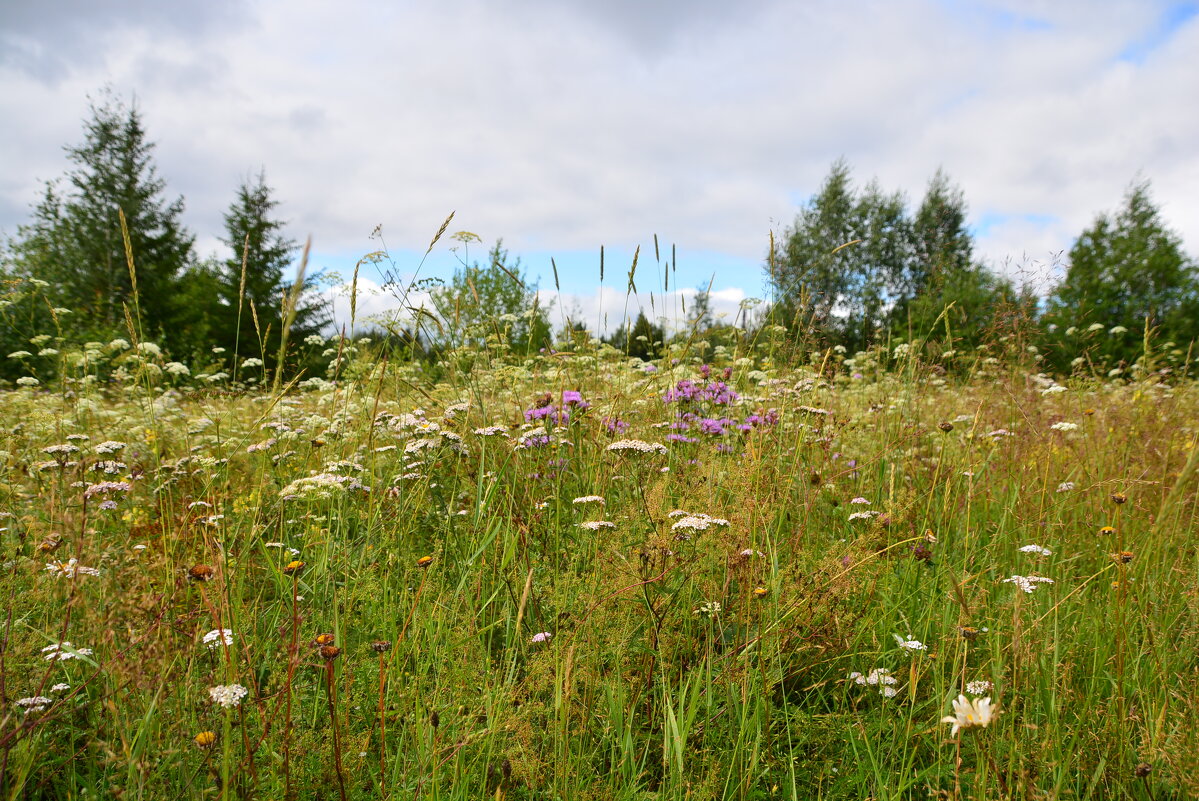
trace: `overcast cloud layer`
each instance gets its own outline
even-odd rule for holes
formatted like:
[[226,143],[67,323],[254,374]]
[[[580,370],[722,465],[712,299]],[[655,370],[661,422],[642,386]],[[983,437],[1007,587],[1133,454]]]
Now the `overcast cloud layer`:
[[[187,197],[187,219],[203,252],[215,250],[223,213],[240,178],[263,166],[298,239],[311,232],[324,263],[343,269],[379,244],[368,236],[378,223],[401,263],[422,251],[450,209],[457,212],[451,230],[470,229],[489,242],[500,236],[544,289],[552,282],[547,259],[556,256],[563,290],[587,296],[598,284],[598,247],[626,260],[639,245],[645,261],[654,233],[680,249],[679,289],[705,284],[758,296],[768,233],[785,228],[839,156],[846,156],[862,184],[874,176],[918,202],[928,178],[942,165],[966,193],[982,253],[992,264],[1051,263],[1098,211],[1114,209],[1135,177],[1150,178],[1166,219],[1196,252],[1199,236],[1199,4],[1144,0],[961,2],[725,2],[721,0],[424,3],[206,0],[202,2],[15,0],[0,4],[0,100],[0,229],[11,234],[26,217],[43,181],[65,172],[62,144],[79,142],[88,96],[107,83],[127,99],[135,93],[170,191]],[[606,285],[622,289],[627,260],[613,267]]]

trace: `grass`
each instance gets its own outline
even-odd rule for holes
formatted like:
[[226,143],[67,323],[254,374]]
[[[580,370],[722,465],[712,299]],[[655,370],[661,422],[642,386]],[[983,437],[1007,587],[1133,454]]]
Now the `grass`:
[[[4,798],[789,799],[1163,799],[1199,797],[1196,487],[1199,392],[1191,382],[1074,379],[1058,384],[1024,365],[961,356],[947,375],[909,353],[822,354],[789,363],[754,341],[697,356],[694,342],[650,366],[603,347],[506,361],[487,351],[454,353],[435,382],[414,365],[378,359],[366,345],[339,343],[346,380],[309,382],[275,392],[229,391],[162,373],[154,354],[101,346],[69,372],[75,383],[9,390],[0,402],[3,626],[0,789]],[[942,722],[957,695],[989,696],[1002,712],[987,725],[959,731]],[[214,704],[210,687],[244,686],[238,706]],[[613,441],[636,438],[666,451],[609,450]],[[80,381],[102,361],[114,381]],[[1052,578],[1022,592],[1011,575]],[[70,641],[72,659],[46,660]]]

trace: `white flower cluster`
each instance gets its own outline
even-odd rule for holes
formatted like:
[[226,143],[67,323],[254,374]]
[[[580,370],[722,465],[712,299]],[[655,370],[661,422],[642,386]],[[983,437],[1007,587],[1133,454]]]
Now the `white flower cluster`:
[[705,603],[693,610],[693,614],[711,617],[720,614],[722,610],[722,604],[715,601],[710,601]]
[[916,652],[928,650],[926,646],[918,640],[912,639],[909,635],[906,639],[897,635],[892,635],[901,649],[910,652]]
[[603,505],[607,503],[602,496],[594,495],[588,495],[575,498],[572,500],[572,504],[577,505],[596,503]]
[[234,632],[229,629],[216,629],[208,632],[203,636],[203,642],[211,651],[223,645],[229,646],[233,644],[234,640]]
[[966,683],[966,692],[972,695],[981,696],[992,689],[992,683],[988,680],[975,680]]
[[1075,423],[1067,421],[1060,421],[1051,425],[1050,428],[1057,431],[1065,432],[1077,430],[1079,426]]
[[898,693],[895,687],[897,680],[891,675],[889,670],[884,668],[874,668],[866,675],[856,671],[849,674],[848,678],[860,686],[878,687],[881,695],[888,698],[893,697]]
[[869,519],[880,515],[881,513],[876,510],[866,510],[868,511],[863,511],[851,513],[848,517],[849,521],[860,519]]
[[74,646],[68,640],[45,647],[41,650],[44,660],[49,661],[64,661],[76,658],[82,656],[92,656],[93,650],[89,648],[78,648]]
[[506,434],[506,427],[501,425],[495,425],[486,427],[474,429],[473,433],[479,436],[489,437],[492,436],[502,436]]
[[1009,578],[1003,579],[1003,583],[1012,583],[1025,593],[1033,593],[1038,585],[1043,583],[1050,584],[1054,583],[1053,579],[1039,576],[1024,576],[1014,575]]
[[1076,486],[1075,482],[1070,481],[1066,481],[1059,484],[1056,490],[1057,494],[1058,493],[1066,492],[1074,490]]
[[1050,549],[1034,544],[1033,544],[1023,546],[1018,549],[1020,552],[1036,554],[1040,556],[1048,556],[1053,553]]
[[230,685],[221,685],[209,688],[209,694],[212,701],[227,709],[239,706],[243,698],[248,695],[248,691],[244,686],[237,684]]
[[33,696],[19,699],[14,703],[26,713],[37,712],[41,712],[53,703],[53,699],[43,696]]
[[100,576],[100,572],[98,569],[79,565],[76,558],[71,558],[66,562],[56,562],[46,563],[46,570],[56,577],[74,578],[78,575]]
[[280,493],[281,500],[324,500],[353,491],[370,492],[369,488],[353,477],[333,474],[325,473],[298,479],[287,485]]
[[678,518],[671,526],[671,531],[678,532],[704,531],[714,526],[721,527],[726,527],[730,525],[729,520],[722,518],[716,518],[703,513],[691,513],[680,510],[674,510],[669,516]]
[[96,445],[94,449],[96,453],[106,455],[112,454],[120,451],[127,447],[126,443],[118,441],[109,440]]
[[620,452],[633,451],[641,453],[657,453],[665,455],[669,452],[666,446],[659,443],[651,443],[640,440],[632,439],[623,439],[612,443],[607,446],[605,450],[613,452]]
[[606,528],[616,528],[616,524],[612,522],[600,520],[602,521],[590,521],[577,524],[580,528],[591,531],[595,531]]

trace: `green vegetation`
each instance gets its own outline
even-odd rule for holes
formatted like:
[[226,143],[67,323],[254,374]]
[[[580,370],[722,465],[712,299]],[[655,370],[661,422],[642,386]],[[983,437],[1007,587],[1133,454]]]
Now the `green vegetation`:
[[[1060,382],[1037,372],[1030,354],[956,356],[949,372],[909,344],[842,357],[831,349],[798,353],[772,330],[729,347],[676,343],[647,363],[590,341],[569,352],[517,358],[506,340],[446,352],[436,379],[418,362],[386,361],[369,343],[332,340],[330,373],[282,393],[220,392],[143,343],[61,348],[62,381],[10,390],[0,405],[4,622],[0,725],[3,798],[274,798],[619,799],[1186,798],[1199,793],[1196,552],[1199,393],[1190,381],[1073,379]],[[985,728],[940,722],[986,712],[979,697],[999,707]]]

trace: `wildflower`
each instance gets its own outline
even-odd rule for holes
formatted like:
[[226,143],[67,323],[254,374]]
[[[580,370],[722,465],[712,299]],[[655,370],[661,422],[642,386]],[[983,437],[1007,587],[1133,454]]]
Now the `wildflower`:
[[619,440],[610,444],[606,448],[607,451],[616,452],[635,451],[641,453],[652,453],[667,454],[668,450],[665,446],[659,443],[650,443],[634,439],[626,439],[624,440]]
[[540,632],[532,635],[531,642],[534,644],[544,643],[550,641],[553,636],[551,632]]
[[97,569],[80,565],[74,557],[65,562],[58,562],[46,563],[46,570],[50,572],[57,577],[75,578],[78,575],[100,576],[100,571]]
[[201,731],[193,739],[194,744],[201,749],[208,749],[214,744],[217,738],[216,734],[211,731]]
[[50,689],[51,692],[62,692],[70,689],[70,685],[67,683],[58,683],[53,685]]
[[702,615],[710,617],[720,614],[722,610],[722,604],[714,601],[706,602],[692,611],[694,615]]
[[870,501],[863,497],[854,497],[850,502],[851,504],[864,505],[869,505]]
[[927,650],[926,646],[918,640],[913,639],[909,636],[906,640],[898,635],[892,635],[901,649],[912,653]]
[[504,426],[497,425],[487,427],[474,429],[473,433],[479,436],[500,436],[506,434],[506,429]]
[[959,626],[959,631],[964,640],[973,641],[979,636],[980,630],[975,627],[967,625]]
[[971,681],[966,684],[966,692],[972,695],[980,696],[992,689],[992,682],[984,679]]
[[1071,491],[1076,488],[1076,484],[1070,481],[1066,481],[1059,484],[1056,490],[1059,493]]
[[126,443],[112,440],[97,444],[94,449],[99,454],[106,455],[118,452],[127,447]]
[[616,528],[616,524],[610,521],[602,521],[589,521],[578,524],[579,528],[590,531],[597,531],[606,528]]
[[215,571],[211,566],[204,564],[198,564],[188,569],[188,579],[195,581],[206,582],[212,579]]
[[699,531],[706,530],[712,526],[729,526],[729,521],[722,518],[714,518],[702,513],[700,514],[689,514],[677,520],[671,527],[671,531]]
[[328,662],[335,660],[341,653],[341,649],[334,645],[325,645],[320,648],[320,656]]
[[955,425],[951,422],[946,421],[939,423],[938,428],[942,431],[946,433],[953,431]]
[[61,641],[63,642],[50,645],[40,650],[44,655],[44,660],[49,661],[65,661],[84,656],[89,656],[93,655],[93,650],[89,648],[81,648],[75,647],[70,641]]
[[868,519],[879,516],[881,512],[874,510],[868,510],[866,511],[856,512],[852,513],[848,516],[848,520],[851,521],[861,519]]
[[1041,391],[1041,396],[1047,396],[1068,391],[1066,387],[1054,384]]
[[758,599],[764,599],[768,594],[768,590],[764,587],[758,587],[754,588],[753,593],[754,597]]
[[40,385],[40,381],[34,377],[28,376],[24,376],[16,379],[16,385],[24,387],[34,387]]
[[1073,431],[1078,429],[1078,425],[1075,423],[1067,421],[1058,421],[1049,427],[1053,430],[1064,432]]
[[244,686],[237,684],[230,685],[221,685],[209,688],[209,695],[212,701],[227,709],[239,706],[243,698],[248,695],[248,691]]
[[1113,493],[1110,497],[1113,502],[1118,505],[1123,504],[1127,502],[1127,496],[1122,493]]
[[1134,554],[1130,551],[1121,551],[1110,555],[1116,561],[1122,564],[1128,564],[1132,562],[1134,558]]
[[392,642],[385,640],[380,640],[371,643],[372,650],[380,654],[390,651],[392,647]]
[[579,505],[593,503],[598,503],[602,505],[606,503],[605,499],[601,496],[595,495],[590,495],[586,496],[578,497],[572,500],[572,504]]
[[292,575],[298,573],[304,568],[305,564],[303,561],[297,560],[291,560],[281,571],[286,575]]
[[90,498],[99,495],[106,495],[112,492],[129,492],[132,486],[127,482],[116,482],[107,481],[89,485],[84,492],[84,498]]
[[1034,544],[1023,546],[1018,549],[1020,552],[1029,553],[1033,553],[1042,556],[1048,556],[1052,554],[1051,550],[1047,548]]
[[53,699],[43,696],[34,696],[18,699],[14,704],[23,709],[23,712],[30,713],[42,712],[53,703]]
[[956,736],[962,728],[987,727],[998,714],[998,707],[992,706],[990,696],[971,700],[960,694],[953,704],[954,714],[942,718],[940,722],[953,724],[951,736]]
[[421,568],[425,568],[429,567],[432,563],[434,558],[432,555],[426,555],[421,557],[416,561],[416,565]]
[[1051,584],[1055,582],[1051,579],[1038,576],[1026,576],[1013,575],[1009,578],[1003,579],[1003,583],[1013,583],[1022,591],[1030,594],[1034,592],[1038,584],[1044,583]]
[[897,693],[895,686],[898,680],[891,675],[889,670],[884,668],[876,668],[871,670],[867,676],[855,671],[849,674],[848,678],[858,685],[863,686],[877,687],[882,696],[888,698],[894,697]]
[[228,646],[233,644],[234,640],[234,634],[232,630],[228,629],[216,629],[208,632],[203,636],[202,641],[211,651],[222,645]]
[[1100,528],[1098,533],[1101,535],[1113,535],[1116,533],[1116,529],[1114,527],[1109,525],[1110,526],[1104,526]]

